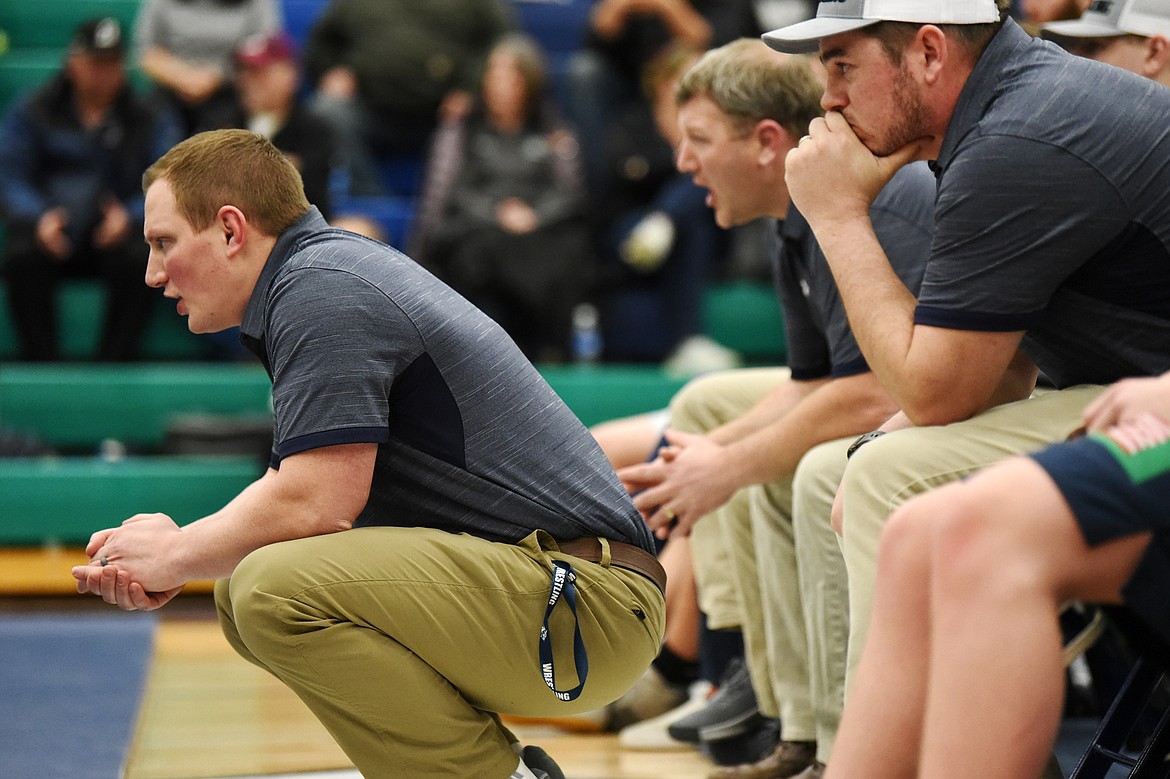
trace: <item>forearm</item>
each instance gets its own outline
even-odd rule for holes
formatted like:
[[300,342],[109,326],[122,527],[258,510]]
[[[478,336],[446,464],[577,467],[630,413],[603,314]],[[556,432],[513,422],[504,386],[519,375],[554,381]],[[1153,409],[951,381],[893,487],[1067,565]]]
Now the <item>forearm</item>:
[[226,578],[248,554],[269,544],[346,529],[350,523],[336,521],[326,522],[311,509],[311,503],[279,483],[278,478],[268,475],[251,484],[221,509],[184,527],[177,546],[174,572],[181,581]]
[[189,78],[195,68],[162,48],[155,46],[145,50],[141,58],[141,66],[144,72],[153,80],[172,89],[176,88]]
[[253,551],[269,544],[344,530],[350,527],[354,518],[337,514],[306,490],[281,478],[279,472],[272,471],[250,485],[220,510],[183,527],[176,551],[175,572],[183,582],[198,579],[214,579],[229,576],[243,558]]
[[759,432],[773,424],[790,412],[807,396],[828,380],[812,381],[781,381],[769,392],[747,411],[725,424],[711,431],[707,436],[713,441],[722,445],[728,445]]
[[872,371],[880,378],[898,407],[917,425],[938,425],[961,421],[1005,399],[1016,399],[1028,378],[1011,368],[1024,333],[959,329],[915,324],[916,300],[893,270],[866,216],[814,226],[841,293],[855,337]]
[[886,422],[898,411],[897,406],[871,372],[828,382],[801,400],[790,412],[771,424],[728,446],[727,454],[730,461],[739,463],[741,486],[769,482],[792,475],[801,458],[813,447],[821,443],[870,431]]
[[659,16],[674,38],[698,50],[704,50],[709,46],[712,35],[711,27],[704,17],[686,0],[658,0],[656,6]]
[[868,215],[815,230],[818,241],[829,263],[842,298],[855,337],[872,370],[887,384],[895,395],[908,383],[914,327],[913,317],[917,301],[894,271],[875,233]]
[[591,13],[591,25],[596,35],[605,40],[611,40],[617,37],[621,32],[630,8],[630,0],[603,0],[595,5]]

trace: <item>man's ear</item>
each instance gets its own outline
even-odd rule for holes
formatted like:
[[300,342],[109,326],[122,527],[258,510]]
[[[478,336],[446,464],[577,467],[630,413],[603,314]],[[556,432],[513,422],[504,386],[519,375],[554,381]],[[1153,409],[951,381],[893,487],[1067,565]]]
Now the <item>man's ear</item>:
[[234,256],[244,249],[246,242],[249,225],[246,218],[240,210],[234,206],[227,205],[221,207],[217,215],[217,220],[227,247],[228,256]]
[[774,120],[770,119],[762,119],[755,125],[754,133],[760,147],[759,162],[763,165],[770,165],[777,159],[783,159],[789,150],[796,145],[797,139],[791,137],[790,133]]
[[1156,35],[1147,38],[1145,55],[1143,59],[1143,75],[1157,80],[1170,66],[1170,41],[1164,35]]
[[932,25],[923,25],[919,29],[911,46],[907,48],[907,53],[916,57],[917,65],[921,72],[921,77],[927,85],[933,85],[940,79],[950,54],[947,37],[939,27]]

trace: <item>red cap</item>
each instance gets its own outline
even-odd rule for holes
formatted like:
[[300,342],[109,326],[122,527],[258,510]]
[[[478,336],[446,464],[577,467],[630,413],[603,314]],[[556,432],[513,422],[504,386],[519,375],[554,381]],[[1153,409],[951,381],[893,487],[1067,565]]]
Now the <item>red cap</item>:
[[287,33],[281,32],[268,35],[254,35],[245,40],[238,49],[236,53],[236,60],[242,67],[260,67],[279,61],[295,61],[297,57],[297,49],[295,41]]

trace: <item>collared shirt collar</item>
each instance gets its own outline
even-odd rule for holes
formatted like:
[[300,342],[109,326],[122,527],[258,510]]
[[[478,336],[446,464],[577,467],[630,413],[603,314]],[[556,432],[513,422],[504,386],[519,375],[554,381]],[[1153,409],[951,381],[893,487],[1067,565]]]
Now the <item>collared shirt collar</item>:
[[985,49],[964,85],[948,126],[937,160],[932,162],[931,167],[937,174],[946,169],[957,146],[970,130],[984,115],[990,103],[995,99],[1004,64],[1021,48],[1029,45],[1033,38],[1009,17]]
[[287,260],[295,253],[303,239],[319,230],[327,228],[328,224],[315,206],[311,206],[307,212],[277,238],[254,288],[246,308],[240,328],[241,335],[258,341],[262,338],[269,300],[269,289],[276,274]]

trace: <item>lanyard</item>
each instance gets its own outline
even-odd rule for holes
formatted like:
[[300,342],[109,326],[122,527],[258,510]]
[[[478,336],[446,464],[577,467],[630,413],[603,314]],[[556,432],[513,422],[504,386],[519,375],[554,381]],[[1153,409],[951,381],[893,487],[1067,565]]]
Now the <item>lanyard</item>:
[[[555,560],[550,594],[539,639],[539,656],[542,677],[545,683],[559,699],[566,702],[575,700],[583,690],[588,672],[588,659],[577,616],[575,583],[576,577],[571,565],[565,561]],[[555,684],[554,666],[552,644],[549,628],[549,619],[562,594],[571,611],[574,621],[574,661],[579,683],[575,688],[566,691],[558,690]]]

